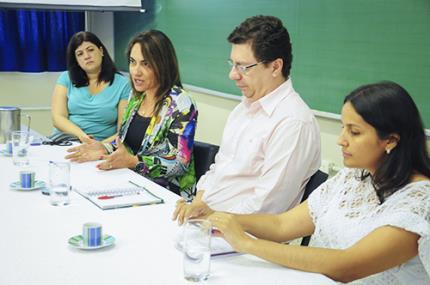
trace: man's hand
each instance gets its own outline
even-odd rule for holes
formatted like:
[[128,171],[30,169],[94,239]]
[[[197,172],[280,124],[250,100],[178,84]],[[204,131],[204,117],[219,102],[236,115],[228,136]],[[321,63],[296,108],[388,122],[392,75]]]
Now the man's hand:
[[200,200],[195,200],[190,204],[186,203],[185,199],[181,199],[177,201],[176,208],[173,214],[172,220],[178,220],[179,225],[183,224],[185,220],[189,219],[198,218],[206,218],[214,212],[207,204]]

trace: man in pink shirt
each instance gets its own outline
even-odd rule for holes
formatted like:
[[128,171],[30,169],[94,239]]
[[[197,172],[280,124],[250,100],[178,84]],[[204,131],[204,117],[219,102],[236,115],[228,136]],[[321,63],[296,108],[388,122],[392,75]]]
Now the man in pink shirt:
[[290,73],[292,59],[290,38],[287,30],[279,19],[271,16],[255,16],[244,21],[229,35],[228,40],[232,45],[229,63],[231,67],[229,78],[235,81],[243,96],[242,101],[231,113],[225,127],[220,148],[214,163],[197,184],[197,194],[190,205],[182,199],[178,201],[173,217],[182,224],[185,219],[206,216],[214,211],[223,211],[235,213],[278,213],[286,211],[300,202],[307,180],[320,168],[320,134],[318,125],[312,112],[293,88]]

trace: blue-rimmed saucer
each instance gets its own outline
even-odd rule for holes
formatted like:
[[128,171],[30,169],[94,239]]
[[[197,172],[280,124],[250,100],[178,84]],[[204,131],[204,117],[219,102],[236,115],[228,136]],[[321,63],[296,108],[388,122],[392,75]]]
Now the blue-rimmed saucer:
[[9,151],[4,150],[0,150],[0,156],[11,157],[12,155],[12,153],[7,152]]
[[40,189],[46,187],[46,185],[44,181],[36,180],[34,184],[34,187],[30,188],[25,188],[21,187],[21,185],[20,181],[16,181],[12,183],[9,185],[10,189],[20,191],[31,191]]
[[68,241],[69,245],[70,245],[75,248],[85,250],[93,250],[107,247],[111,246],[115,244],[115,239],[113,236],[107,235],[103,235],[102,240],[102,244],[98,246],[88,246],[84,245],[83,235],[78,235],[71,237]]

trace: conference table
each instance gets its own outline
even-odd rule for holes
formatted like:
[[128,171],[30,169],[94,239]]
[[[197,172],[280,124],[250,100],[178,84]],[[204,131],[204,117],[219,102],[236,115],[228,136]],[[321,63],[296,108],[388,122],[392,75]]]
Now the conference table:
[[[143,185],[165,200],[164,204],[108,210],[102,210],[74,191],[70,193],[70,204],[62,207],[49,205],[49,196],[43,195],[40,190],[30,191],[21,191],[11,190],[9,184],[19,179],[19,168],[13,165],[11,157],[0,156],[0,223],[1,227],[0,256],[0,285],[95,284],[193,284],[183,278],[182,255],[175,247],[175,239],[179,231],[178,225],[171,218],[178,196],[162,187],[128,169],[119,169],[108,171],[97,170],[95,166],[98,162],[71,163],[71,186],[75,187],[130,180]],[[248,254],[235,254],[233,255],[213,257],[211,261],[211,271],[209,279],[200,283],[207,284],[337,284],[323,275],[298,271],[273,264]],[[68,238],[82,233],[82,225],[87,222],[102,223],[104,234],[112,235],[116,239],[115,246],[94,250],[80,250],[68,245]],[[48,181],[48,161],[64,161],[67,147],[61,146],[40,145],[29,147],[30,168],[36,172],[36,180]]]

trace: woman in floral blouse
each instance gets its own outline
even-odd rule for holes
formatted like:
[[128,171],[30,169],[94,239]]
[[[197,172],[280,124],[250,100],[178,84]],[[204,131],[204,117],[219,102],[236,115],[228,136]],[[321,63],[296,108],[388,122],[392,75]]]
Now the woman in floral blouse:
[[178,194],[185,196],[191,195],[195,181],[195,174],[192,153],[198,113],[194,102],[182,88],[176,55],[172,43],[164,33],[156,30],[151,30],[139,34],[132,39],[128,47],[127,55],[129,63],[130,78],[133,88],[124,115],[119,135],[115,141],[103,144],[92,140],[86,140],[82,145],[67,150],[72,153],[66,157],[73,161],[81,162],[104,159],[97,167],[103,170],[122,168],[129,168]]

